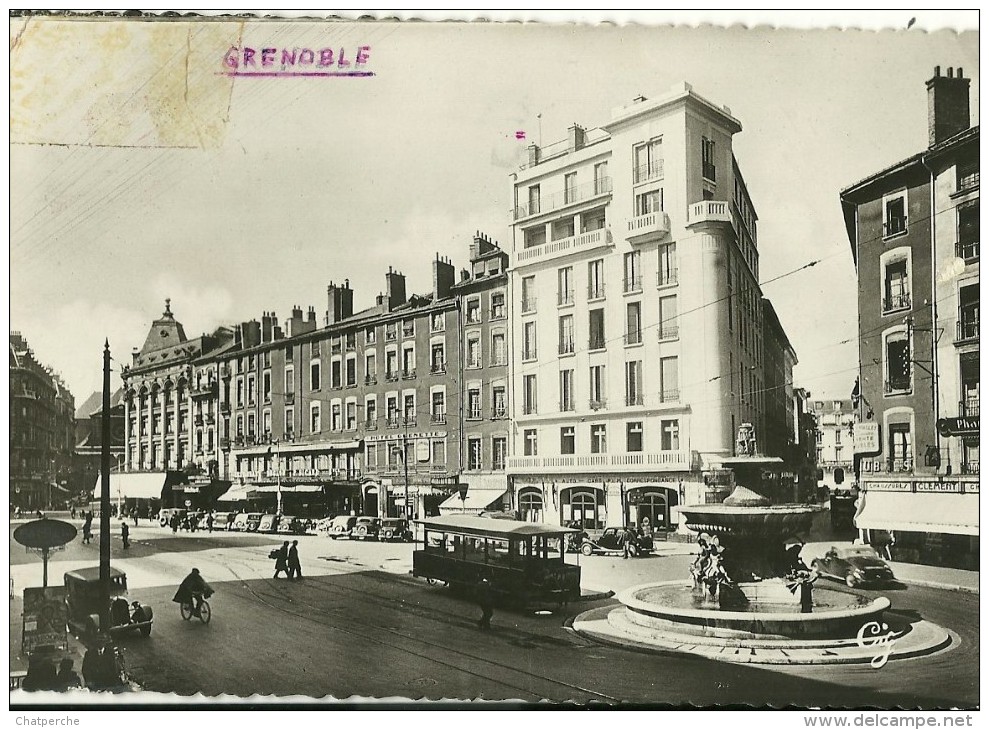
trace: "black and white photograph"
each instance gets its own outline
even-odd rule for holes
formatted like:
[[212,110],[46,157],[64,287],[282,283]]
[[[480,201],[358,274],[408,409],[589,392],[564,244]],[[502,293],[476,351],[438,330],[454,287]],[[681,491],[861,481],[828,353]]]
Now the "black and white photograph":
[[[9,445],[10,709],[20,720],[82,717],[90,710],[595,709],[707,710],[787,709],[804,717],[765,713],[769,725],[891,727],[923,712],[929,726],[969,728],[980,703],[979,11],[969,11],[736,12],[517,11],[125,12],[10,11]],[[110,726],[141,724],[141,716],[113,713]]]

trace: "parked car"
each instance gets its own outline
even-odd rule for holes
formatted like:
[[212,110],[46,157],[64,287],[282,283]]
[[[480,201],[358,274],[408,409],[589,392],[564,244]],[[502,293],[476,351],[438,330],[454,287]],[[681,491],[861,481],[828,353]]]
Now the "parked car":
[[[72,632],[81,638],[95,638],[99,635],[101,594],[99,567],[89,567],[66,572],[63,577],[66,590],[67,622]],[[137,601],[128,602],[126,573],[110,565],[110,635],[138,631],[145,636],[150,636],[153,623],[153,609]]]
[[872,547],[867,545],[854,545],[840,548],[831,547],[823,557],[812,561],[812,568],[816,569],[821,575],[843,581],[850,587],[866,584],[878,584],[887,583],[895,580],[894,574],[886,562],[880,558]]
[[[583,555],[588,556],[597,553],[609,553],[624,552],[625,536],[625,528],[613,527],[608,527],[600,535],[596,536],[585,535],[582,540],[580,550]],[[651,536],[640,535],[636,533],[635,538],[629,550],[630,555],[635,556],[643,555],[653,551],[653,542]]]
[[281,534],[288,534],[301,535],[306,534],[309,524],[309,520],[293,516],[284,515],[279,518],[277,528],[277,532]]
[[164,508],[159,511],[159,523],[161,527],[168,527],[172,516],[175,515],[179,516],[180,521],[186,517],[188,510],[180,508]]
[[263,514],[261,517],[257,530],[258,532],[267,533],[273,533],[277,531],[279,522],[279,517],[275,514]]
[[348,537],[352,528],[356,523],[358,518],[355,516],[338,516],[336,517],[328,518],[317,523],[317,533],[326,535],[334,539],[338,539],[342,537]]
[[413,534],[410,528],[408,520],[401,518],[389,518],[381,520],[378,536],[379,540],[386,541],[396,540],[399,541],[412,541]]
[[213,527],[214,531],[219,530],[221,531],[230,529],[237,515],[237,512],[215,512],[213,515]]
[[233,531],[246,531],[247,529],[248,514],[243,512],[235,514],[233,521],[228,525],[228,530]]
[[382,522],[380,518],[374,517],[359,517],[350,532],[350,538],[363,540],[368,539],[378,539]]
[[262,513],[248,513],[247,516],[245,530],[249,532],[255,532],[259,531],[260,526],[262,519],[265,515]]

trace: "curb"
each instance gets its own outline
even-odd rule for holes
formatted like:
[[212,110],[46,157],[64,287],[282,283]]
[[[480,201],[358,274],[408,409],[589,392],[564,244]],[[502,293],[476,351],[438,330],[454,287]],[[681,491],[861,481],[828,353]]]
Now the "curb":
[[977,595],[981,594],[979,588],[939,582],[919,579],[913,579],[897,578],[898,582],[906,584],[952,591],[962,592]]

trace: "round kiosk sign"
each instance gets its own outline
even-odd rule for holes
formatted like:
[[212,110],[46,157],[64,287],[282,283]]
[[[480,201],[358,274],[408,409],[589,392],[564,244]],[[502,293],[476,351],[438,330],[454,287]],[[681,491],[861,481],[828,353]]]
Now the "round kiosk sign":
[[73,540],[78,532],[75,526],[65,521],[44,518],[32,521],[18,527],[13,534],[14,539],[20,544],[32,548],[51,548],[61,546]]

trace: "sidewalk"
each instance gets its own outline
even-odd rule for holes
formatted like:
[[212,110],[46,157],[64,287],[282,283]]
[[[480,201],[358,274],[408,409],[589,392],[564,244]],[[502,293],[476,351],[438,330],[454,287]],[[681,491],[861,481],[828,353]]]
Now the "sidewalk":
[[[887,561],[897,580],[907,584],[973,593],[979,594],[979,572],[943,567],[893,561]],[[851,541],[836,541],[807,543],[801,552],[801,558],[809,565],[812,559],[823,556],[830,547],[844,547],[852,545]]]

